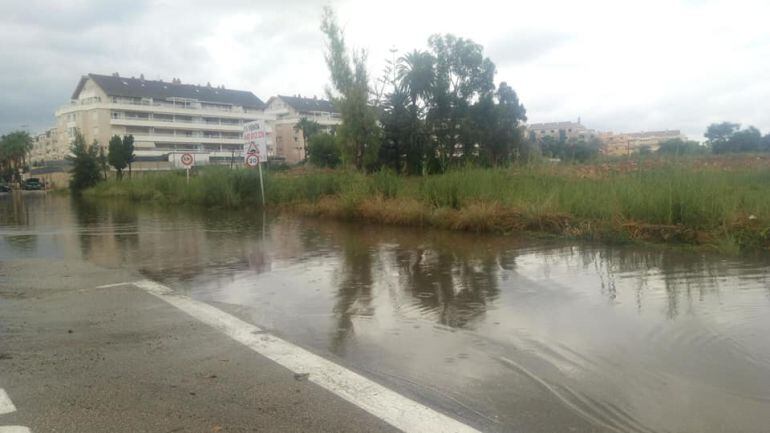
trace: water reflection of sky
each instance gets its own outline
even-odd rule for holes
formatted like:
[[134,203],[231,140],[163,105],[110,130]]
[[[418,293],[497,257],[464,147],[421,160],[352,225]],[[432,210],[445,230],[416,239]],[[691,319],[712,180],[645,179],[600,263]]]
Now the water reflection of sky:
[[73,205],[65,198],[2,203],[0,257],[81,257],[107,267],[130,267],[204,300],[236,305],[255,323],[317,351],[338,358],[385,381],[397,383],[415,393],[437,393],[497,425],[513,422],[514,404],[527,400],[525,381],[536,383],[594,422],[625,431],[718,431],[727,424],[735,431],[758,431],[770,408],[770,293],[766,263],[757,259],[731,259],[668,249],[615,247],[548,241],[529,241],[506,237],[345,224],[283,217],[262,218],[261,213],[194,212],[180,209],[162,210],[123,205]]

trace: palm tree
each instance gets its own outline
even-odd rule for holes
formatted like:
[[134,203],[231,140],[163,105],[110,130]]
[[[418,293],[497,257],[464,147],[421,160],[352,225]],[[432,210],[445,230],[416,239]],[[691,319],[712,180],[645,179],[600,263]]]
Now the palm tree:
[[9,174],[20,182],[20,177],[19,170],[26,166],[26,156],[32,150],[33,142],[32,138],[27,131],[16,131],[3,136],[0,140],[0,166],[5,174]]
[[417,108],[418,98],[427,99],[434,83],[434,67],[435,59],[431,54],[425,51],[415,50],[399,58],[398,73],[403,90],[408,94],[413,108]]
[[[424,106],[428,104],[432,94],[435,81],[435,59],[429,52],[414,50],[400,58],[398,64],[398,76],[400,84],[399,92],[406,95],[410,104],[408,133],[405,139],[404,153],[407,172],[411,174],[423,174],[425,166],[426,155],[430,153],[422,114]],[[419,100],[423,100],[423,108],[418,104]]]

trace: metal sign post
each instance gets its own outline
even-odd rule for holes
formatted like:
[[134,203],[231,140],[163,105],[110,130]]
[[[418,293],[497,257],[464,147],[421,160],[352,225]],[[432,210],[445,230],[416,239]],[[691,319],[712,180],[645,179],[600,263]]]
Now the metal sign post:
[[246,165],[251,168],[258,167],[259,172],[260,186],[263,207],[264,209],[265,203],[264,185],[263,181],[262,168],[261,160],[259,152],[255,150],[248,153],[246,157]]
[[189,185],[190,172],[191,168],[194,164],[195,159],[194,158],[193,154],[189,153],[183,153],[180,158],[180,162],[185,166],[186,172],[186,184]]
[[260,162],[259,161],[258,166],[261,192],[263,209],[265,208],[266,204],[264,187],[262,169],[262,163]]

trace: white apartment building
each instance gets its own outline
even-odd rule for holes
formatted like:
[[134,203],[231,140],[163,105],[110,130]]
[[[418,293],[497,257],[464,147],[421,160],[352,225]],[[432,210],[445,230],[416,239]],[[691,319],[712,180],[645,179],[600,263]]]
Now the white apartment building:
[[537,123],[531,124],[527,126],[529,137],[532,141],[540,140],[546,137],[552,137],[558,140],[583,139],[587,140],[597,136],[597,132],[582,125],[578,118],[578,122],[565,121],[561,122]]
[[298,96],[291,96],[279,95],[270,98],[264,113],[275,120],[272,121],[274,149],[268,149],[272,156],[283,159],[291,165],[306,159],[306,145],[302,132],[294,129],[295,125],[303,118],[316,122],[324,128],[329,129],[342,123],[341,116],[330,101],[316,98],[310,98]]
[[663,142],[673,139],[678,139],[685,140],[688,138],[678,130],[661,130],[659,131],[646,131],[631,133],[619,133],[615,134],[611,132],[605,134],[602,140],[604,144],[604,153],[610,155],[628,155],[646,149],[652,152],[657,151]]
[[229,164],[242,159],[243,137],[243,124],[260,119],[268,119],[264,112],[265,105],[253,92],[227,89],[221,86],[183,84],[178,78],[168,82],[160,80],[145,80],[143,76],[136,78],[121,77],[117,74],[109,75],[89,74],[81,78],[68,104],[56,111],[58,137],[57,146],[68,149],[78,128],[89,144],[95,141],[106,148],[112,135],[134,135],[136,161],[132,167],[138,170],[169,169],[170,154],[185,152],[207,155],[201,161],[206,160],[213,164]]
[[65,159],[69,153],[66,147],[58,145],[58,133],[56,128],[51,128],[37,135],[34,138],[32,150],[29,155],[30,161],[33,164],[49,161],[61,161]]

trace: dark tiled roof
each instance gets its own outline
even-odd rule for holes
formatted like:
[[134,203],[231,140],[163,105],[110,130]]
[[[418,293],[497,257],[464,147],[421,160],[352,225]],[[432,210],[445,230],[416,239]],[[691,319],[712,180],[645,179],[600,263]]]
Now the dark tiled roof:
[[76,99],[89,77],[110,96],[158,98],[169,98],[173,97],[193,99],[203,102],[220,103],[262,109],[265,105],[260,99],[251,92],[247,91],[226,89],[214,87],[150,80],[93,74],[82,77],[71,99]]
[[338,113],[338,111],[330,101],[322,99],[301,97],[291,96],[279,95],[277,96],[294,109],[300,113],[309,112],[323,112]]

